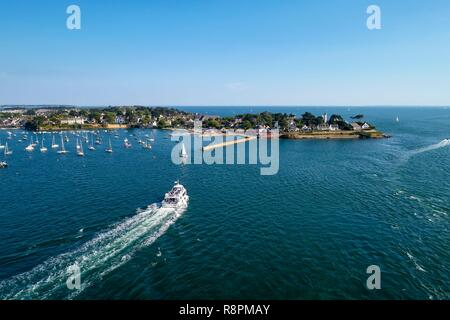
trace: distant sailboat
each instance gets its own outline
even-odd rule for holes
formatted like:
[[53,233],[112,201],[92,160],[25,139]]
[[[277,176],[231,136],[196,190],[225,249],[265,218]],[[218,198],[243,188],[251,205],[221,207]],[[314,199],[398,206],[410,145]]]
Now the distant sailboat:
[[8,144],[6,141],[4,153],[5,156],[12,155],[13,153],[13,151],[9,150],[8,145]]
[[40,152],[44,153],[48,151],[48,150],[44,145],[44,137],[42,137],[41,144]]
[[64,139],[62,135],[61,136],[61,150],[57,151],[58,154],[64,154],[62,155],[69,153],[67,152],[69,151],[65,150],[64,143]]
[[35,146],[33,142],[33,139],[31,139],[30,144],[24,149],[29,152],[35,151],[34,150],[34,148]]
[[187,153],[184,143],[182,145],[182,150],[180,152],[180,157],[183,158],[187,158],[188,154],[187,156]]
[[55,137],[53,134],[52,139],[52,143],[51,148],[54,149],[58,148],[59,146],[59,145],[55,143]]
[[111,143],[111,139],[109,139],[109,146],[105,151],[108,153],[113,153],[112,144]]
[[92,134],[91,137],[91,142],[89,147],[88,148],[89,150],[94,151],[95,149],[93,143],[94,143],[93,136]]
[[1,139],[0,142],[0,149],[4,149],[5,147],[6,146],[2,144]]
[[124,140],[124,147],[127,148],[131,148],[132,146],[128,139],[126,137]]
[[33,150],[35,146],[36,148],[37,143],[33,141],[34,139],[33,140],[33,135],[31,135],[31,140],[30,144],[33,148]]
[[397,115],[396,122],[400,122],[399,117]]
[[82,145],[82,139],[81,141],[77,140],[77,156],[81,156],[80,157],[84,156],[84,153]]
[[149,141],[149,139],[147,139],[143,144],[143,148],[146,149],[151,149],[152,147]]

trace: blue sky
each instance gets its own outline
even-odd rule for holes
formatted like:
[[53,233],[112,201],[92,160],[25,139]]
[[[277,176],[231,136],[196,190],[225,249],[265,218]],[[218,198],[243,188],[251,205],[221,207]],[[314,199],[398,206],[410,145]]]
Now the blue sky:
[[[424,105],[450,105],[450,0],[421,1],[415,0],[307,0],[170,0],[124,1],[116,0],[56,1],[0,0],[0,104],[56,104],[101,105],[137,104],[148,105]],[[380,5],[382,12],[382,30],[370,31],[366,28],[366,9],[371,4]],[[71,31],[66,28],[66,8],[73,3],[81,7],[81,30]]]

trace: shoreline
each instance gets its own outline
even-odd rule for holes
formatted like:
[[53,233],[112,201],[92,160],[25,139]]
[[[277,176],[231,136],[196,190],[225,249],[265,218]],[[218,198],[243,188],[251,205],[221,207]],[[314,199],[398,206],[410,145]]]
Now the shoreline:
[[367,130],[363,131],[348,131],[326,132],[314,132],[304,133],[296,132],[286,133],[280,134],[280,139],[295,140],[338,140],[361,139],[385,139],[390,137],[382,132],[375,130]]
[[[364,139],[383,139],[392,137],[372,128],[371,130],[353,131],[345,131],[341,130],[337,131],[324,131],[302,132],[289,132],[279,133],[278,138],[288,140],[341,140]],[[171,136],[195,135],[199,135],[203,137],[216,137],[220,136],[227,137],[251,137],[265,139],[270,139],[275,137],[275,133],[271,135],[266,133],[256,134],[253,132],[234,132],[230,131],[224,132],[207,129],[203,132],[196,132],[192,129],[180,128],[158,128],[142,127],[137,129],[162,130],[172,131]],[[125,130],[136,129],[133,126],[114,124],[114,125],[102,126],[83,126],[79,128],[62,127],[42,128],[34,132],[49,132],[72,131],[99,130],[112,130],[123,129]],[[20,128],[0,128],[0,130],[20,130]],[[175,135],[174,133],[178,131]]]

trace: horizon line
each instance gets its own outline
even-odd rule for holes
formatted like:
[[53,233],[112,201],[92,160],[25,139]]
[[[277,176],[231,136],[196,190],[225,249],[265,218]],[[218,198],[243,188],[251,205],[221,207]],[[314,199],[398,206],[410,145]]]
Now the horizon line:
[[68,107],[91,108],[127,107],[147,107],[175,108],[179,107],[194,108],[228,108],[239,107],[262,108],[266,107],[279,108],[287,107],[288,108],[325,108],[329,107],[338,108],[410,108],[450,108],[450,105],[407,105],[409,104],[402,105],[398,104],[390,105],[385,104],[381,105],[290,105],[260,105],[262,104],[254,105],[209,105],[205,104],[195,105],[161,105],[155,104],[151,105],[135,104],[118,104],[114,105],[110,104],[106,105],[90,105],[82,104],[84,105],[68,104],[50,104],[40,103],[38,104],[1,104],[0,108],[11,107]]

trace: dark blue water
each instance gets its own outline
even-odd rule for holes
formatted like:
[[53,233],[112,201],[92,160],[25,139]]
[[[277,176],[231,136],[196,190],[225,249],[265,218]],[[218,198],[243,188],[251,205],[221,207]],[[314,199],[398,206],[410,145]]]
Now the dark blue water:
[[[11,167],[0,171],[0,298],[17,299],[64,298],[87,299],[233,299],[238,298],[261,299],[450,299],[450,171],[450,148],[438,144],[450,135],[450,109],[438,108],[241,108],[191,108],[187,111],[221,115],[268,110],[300,114],[305,111],[339,113],[345,116],[362,113],[381,130],[394,137],[384,140],[338,141],[280,141],[280,169],[276,176],[261,176],[259,165],[173,165],[170,155],[173,145],[167,131],[149,130],[119,131],[120,139],[113,139],[114,154],[105,154],[103,146],[81,158],[75,155],[74,136],[66,147],[71,153],[63,157],[51,150],[46,154],[24,152],[26,142],[9,141],[14,154],[7,159]],[[170,224],[173,213],[147,207],[160,201],[177,178],[187,187],[190,198],[189,207],[175,223]],[[67,268],[75,262],[81,266],[82,291],[71,291],[66,288]],[[382,269],[381,290],[369,291],[366,287],[366,267],[376,264]],[[134,138],[145,134],[155,135],[153,150],[139,148]],[[134,143],[133,149],[126,150],[120,146],[126,136]],[[3,143],[7,132],[0,131]]]

